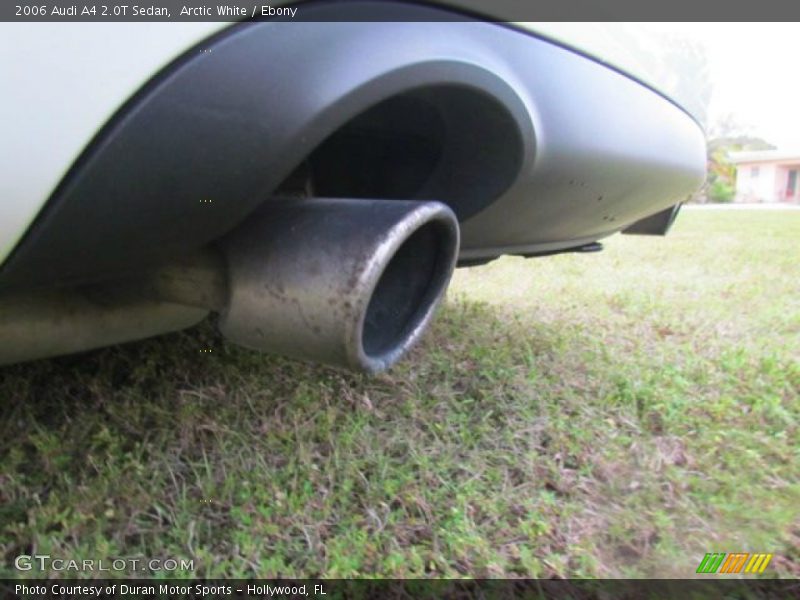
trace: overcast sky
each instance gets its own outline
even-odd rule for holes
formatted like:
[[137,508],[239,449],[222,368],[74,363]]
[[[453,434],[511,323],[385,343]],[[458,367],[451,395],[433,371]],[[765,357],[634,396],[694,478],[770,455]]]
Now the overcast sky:
[[800,23],[665,23],[648,25],[657,29],[679,33],[702,43],[706,49],[713,89],[709,110],[709,122],[711,126],[721,115],[733,114],[738,122],[747,126],[750,132],[781,148],[800,149]]

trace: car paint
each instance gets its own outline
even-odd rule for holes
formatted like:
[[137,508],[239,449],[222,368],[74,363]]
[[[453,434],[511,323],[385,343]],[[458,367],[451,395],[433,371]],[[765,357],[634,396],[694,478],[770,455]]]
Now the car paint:
[[0,142],[0,263],[7,257],[76,159],[98,131],[139,87],[188,48],[229,24],[228,23],[0,23],[0,71],[5,91],[0,97],[0,112],[4,120]]

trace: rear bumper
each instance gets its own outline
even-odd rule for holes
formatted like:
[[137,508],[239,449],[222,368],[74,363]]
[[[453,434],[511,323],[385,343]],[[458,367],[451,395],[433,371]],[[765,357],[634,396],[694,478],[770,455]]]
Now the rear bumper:
[[[148,83],[106,124],[68,172],[0,271],[0,290],[65,285],[102,279],[202,247],[228,232],[255,210],[316,148],[343,125],[376,104],[414,89],[446,87],[489,98],[508,128],[508,157],[496,165],[499,148],[470,133],[491,131],[492,122],[484,111],[452,118],[446,100],[436,100],[444,124],[441,162],[417,196],[445,200],[462,217],[462,259],[489,258],[500,254],[549,252],[590,243],[684,200],[703,181],[706,149],[702,130],[683,110],[642,84],[580,54],[501,24],[443,18],[441,10],[415,5],[394,6],[394,22],[380,22],[381,5],[368,3],[318,4],[319,22],[239,24],[191,49]],[[372,22],[332,22],[331,13],[342,8],[379,11]],[[397,21],[397,10],[408,12],[405,22]],[[469,210],[458,210],[469,195]]]

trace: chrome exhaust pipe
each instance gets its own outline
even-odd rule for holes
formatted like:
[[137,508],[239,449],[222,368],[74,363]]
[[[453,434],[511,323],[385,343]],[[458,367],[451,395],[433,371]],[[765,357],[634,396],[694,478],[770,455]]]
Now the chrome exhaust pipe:
[[268,202],[222,242],[228,270],[228,296],[226,306],[220,312],[219,329],[230,341],[250,348],[370,373],[380,372],[395,363],[422,336],[443,296],[456,263],[459,241],[458,222],[449,207],[438,202],[332,199],[293,199]]
[[6,342],[0,350],[0,365],[74,352],[146,337],[191,326],[213,311],[219,313],[219,329],[231,341],[246,347],[370,373],[380,372],[395,363],[423,334],[443,296],[456,263],[460,235],[456,218],[447,206],[437,202],[331,199],[270,200],[217,245],[164,265],[138,277],[73,289],[0,296],[0,339]]

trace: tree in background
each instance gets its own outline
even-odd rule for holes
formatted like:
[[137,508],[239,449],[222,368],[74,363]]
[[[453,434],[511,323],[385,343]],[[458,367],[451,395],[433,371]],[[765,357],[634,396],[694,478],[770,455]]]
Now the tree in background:
[[731,202],[735,196],[736,174],[736,166],[730,162],[729,152],[770,150],[776,148],[764,140],[746,133],[747,129],[739,123],[733,115],[728,114],[719,118],[709,130],[707,136],[707,179],[705,185],[692,201],[699,202]]

